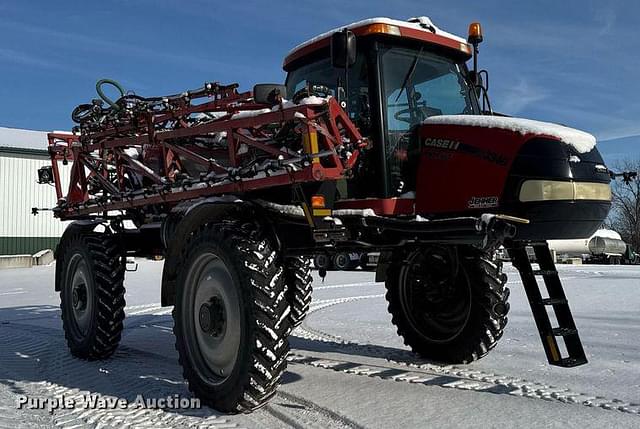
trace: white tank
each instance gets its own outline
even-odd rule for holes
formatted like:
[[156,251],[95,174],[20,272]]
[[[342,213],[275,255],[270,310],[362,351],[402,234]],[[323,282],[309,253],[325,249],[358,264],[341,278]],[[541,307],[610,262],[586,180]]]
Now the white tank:
[[585,238],[583,239],[559,240],[549,240],[548,242],[550,249],[555,251],[557,255],[578,256],[585,254],[590,254],[589,246],[589,242],[591,238]]
[[619,234],[614,231],[606,229],[600,229],[594,233],[591,237],[581,239],[561,240],[548,240],[550,249],[555,251],[557,255],[575,256],[574,257],[584,255],[623,254],[626,249],[626,245],[622,240]]
[[607,255],[621,255],[625,253],[626,249],[626,244],[622,240],[604,237],[600,237],[596,236],[591,239],[588,246],[591,253],[596,256]]

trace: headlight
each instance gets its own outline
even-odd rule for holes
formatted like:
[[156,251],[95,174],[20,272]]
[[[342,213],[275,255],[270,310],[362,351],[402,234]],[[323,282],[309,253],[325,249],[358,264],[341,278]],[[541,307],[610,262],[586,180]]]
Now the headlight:
[[579,182],[575,182],[575,200],[602,200],[611,201],[612,197],[611,188],[608,184],[597,183]]
[[522,202],[543,201],[564,200],[588,200],[611,201],[611,189],[609,185],[602,183],[580,182],[571,182],[540,180],[529,180],[524,182],[520,190],[519,200]]

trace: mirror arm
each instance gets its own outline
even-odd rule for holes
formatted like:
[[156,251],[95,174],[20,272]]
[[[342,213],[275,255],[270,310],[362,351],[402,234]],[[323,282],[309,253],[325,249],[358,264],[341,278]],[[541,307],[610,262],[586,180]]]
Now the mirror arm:
[[490,100],[488,96],[489,84],[489,78],[488,71],[486,70],[480,70],[482,71],[478,72],[478,76],[484,74],[484,79],[479,79],[484,82],[483,83],[481,87],[482,88],[483,96],[483,111],[486,105],[487,108],[488,106],[488,110],[491,115],[493,115],[493,111],[491,105]]
[[[344,71],[345,91],[345,98],[343,103],[342,99],[340,102],[341,106],[347,113],[349,93],[349,79],[348,75],[349,69],[349,53],[348,49],[345,49],[345,67]],[[345,35],[345,40],[347,39],[347,35],[349,30],[346,28],[344,29]]]
[[478,43],[473,43],[473,69],[475,74],[476,80],[476,85],[478,82],[478,53],[479,55]]

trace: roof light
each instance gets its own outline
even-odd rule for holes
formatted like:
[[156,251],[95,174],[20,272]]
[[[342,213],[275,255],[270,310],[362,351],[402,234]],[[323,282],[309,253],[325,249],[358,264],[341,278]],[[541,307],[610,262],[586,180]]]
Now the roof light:
[[399,27],[394,25],[383,23],[375,23],[370,25],[365,28],[363,36],[364,35],[380,33],[393,35],[397,36],[401,36],[401,32]]
[[483,36],[482,31],[481,24],[477,22],[476,22],[469,24],[468,38],[468,42],[474,44],[475,44],[479,43],[483,41]]

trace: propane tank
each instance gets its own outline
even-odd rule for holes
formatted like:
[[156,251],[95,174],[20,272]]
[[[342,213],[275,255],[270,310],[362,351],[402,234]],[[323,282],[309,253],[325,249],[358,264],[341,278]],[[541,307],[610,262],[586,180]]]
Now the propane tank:
[[599,236],[594,236],[589,242],[588,248],[591,254],[595,256],[608,255],[623,255],[626,251],[627,244],[624,241],[612,238],[603,237]]
[[[549,247],[559,255],[575,256],[588,255],[599,256],[607,254],[622,254],[626,249],[626,245],[617,232],[605,229],[600,229],[591,236],[581,239],[557,240],[548,240]],[[621,246],[624,246],[622,251],[620,251]]]

